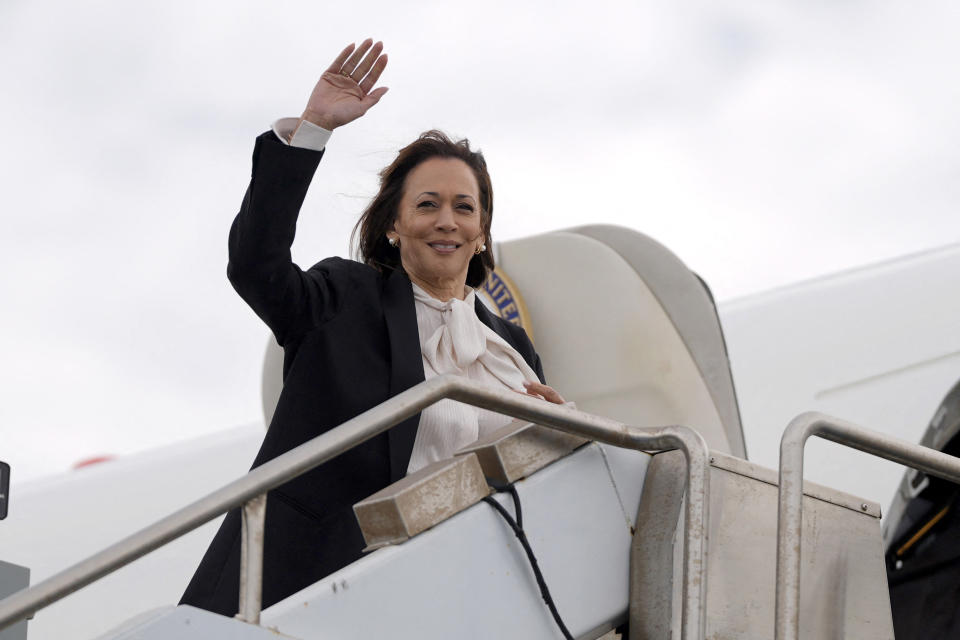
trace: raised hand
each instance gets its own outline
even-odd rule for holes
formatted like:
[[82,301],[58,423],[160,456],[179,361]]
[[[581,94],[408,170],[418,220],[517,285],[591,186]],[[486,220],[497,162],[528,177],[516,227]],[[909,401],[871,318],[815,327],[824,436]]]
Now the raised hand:
[[348,123],[364,115],[387,91],[387,87],[373,88],[387,64],[387,54],[381,54],[383,47],[382,42],[373,43],[372,39],[367,39],[357,47],[353,44],[347,45],[321,77],[314,88],[301,118],[329,130]]

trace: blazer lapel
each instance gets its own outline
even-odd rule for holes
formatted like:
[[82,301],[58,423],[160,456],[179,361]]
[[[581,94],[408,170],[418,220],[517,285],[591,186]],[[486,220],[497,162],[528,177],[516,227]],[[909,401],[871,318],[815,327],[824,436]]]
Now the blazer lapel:
[[478,295],[475,301],[475,311],[478,318],[500,336],[518,352],[539,377],[541,382],[544,382],[542,370],[532,344],[528,341],[524,344],[518,342],[516,338],[509,330],[509,324],[496,316],[483,304]]
[[[383,296],[383,308],[390,346],[391,370],[389,396],[394,396],[425,380],[422,362],[414,299],[410,281],[402,269],[396,269],[386,279]],[[417,414],[389,430],[388,435],[391,477],[391,483],[405,477],[416,436],[421,414]]]
[[493,315],[481,300],[478,293],[475,298],[475,310],[476,314],[481,321],[504,339],[509,344],[515,348],[518,348],[512,337],[506,329],[499,323],[494,321]]

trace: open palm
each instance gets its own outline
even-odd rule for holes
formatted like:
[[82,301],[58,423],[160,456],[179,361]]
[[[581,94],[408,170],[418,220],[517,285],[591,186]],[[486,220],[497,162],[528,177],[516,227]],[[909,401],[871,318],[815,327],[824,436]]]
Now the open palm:
[[383,47],[381,42],[373,43],[372,39],[367,39],[357,47],[353,44],[348,45],[321,76],[312,92],[302,118],[331,131],[364,115],[387,91],[387,87],[373,88],[387,64],[387,54],[381,54]]

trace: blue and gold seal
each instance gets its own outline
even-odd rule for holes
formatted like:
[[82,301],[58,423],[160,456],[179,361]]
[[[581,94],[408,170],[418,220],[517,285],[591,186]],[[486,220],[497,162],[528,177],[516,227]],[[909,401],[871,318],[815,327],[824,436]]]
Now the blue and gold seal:
[[532,342],[533,338],[532,329],[528,312],[517,287],[499,267],[496,267],[478,292],[484,304],[494,313],[501,318],[524,329]]

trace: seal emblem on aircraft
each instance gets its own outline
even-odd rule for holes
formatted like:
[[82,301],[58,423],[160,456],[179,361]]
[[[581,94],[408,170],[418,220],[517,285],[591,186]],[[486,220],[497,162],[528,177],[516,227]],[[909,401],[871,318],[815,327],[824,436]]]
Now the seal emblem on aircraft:
[[517,287],[501,269],[497,266],[479,290],[481,299],[488,309],[501,318],[523,328],[532,342],[533,336],[529,314]]

